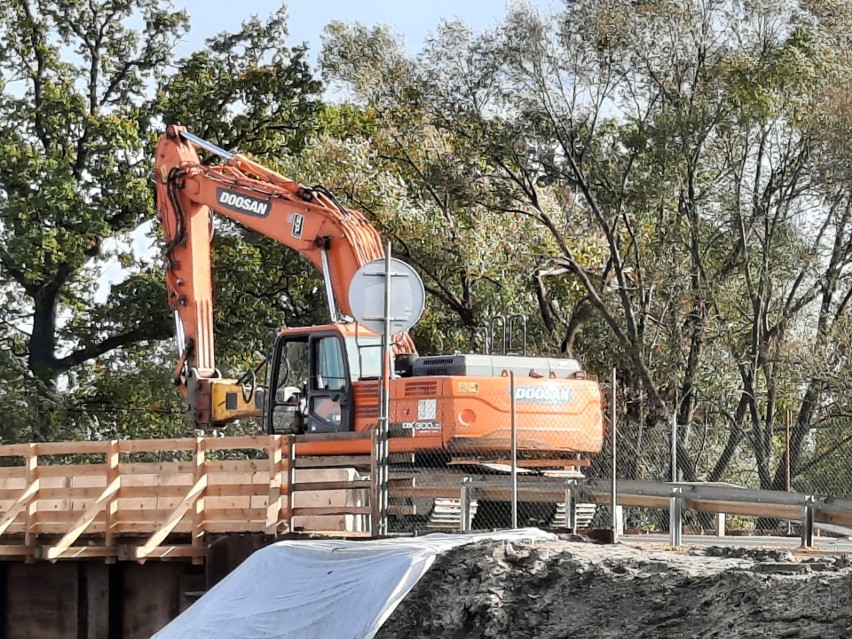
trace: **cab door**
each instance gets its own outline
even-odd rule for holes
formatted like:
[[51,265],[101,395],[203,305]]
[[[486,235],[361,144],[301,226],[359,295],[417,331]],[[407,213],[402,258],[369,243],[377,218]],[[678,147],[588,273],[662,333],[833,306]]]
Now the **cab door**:
[[352,429],[352,386],[343,336],[330,330],[317,333],[284,334],[278,338],[273,359],[270,399],[267,408],[268,433],[316,433],[345,432]]

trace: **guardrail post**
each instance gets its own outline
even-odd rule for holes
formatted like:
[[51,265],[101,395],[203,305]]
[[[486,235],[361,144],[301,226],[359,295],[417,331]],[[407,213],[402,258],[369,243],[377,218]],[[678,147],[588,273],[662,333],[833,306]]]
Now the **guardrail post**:
[[462,532],[470,532],[472,525],[470,513],[471,506],[472,479],[468,477],[463,477],[461,482],[460,495],[460,523]]
[[726,513],[716,513],[715,520],[715,535],[718,537],[724,537],[726,534]]
[[676,496],[670,497],[670,546],[675,547],[682,546],[683,507],[683,500],[681,496],[681,489],[677,486],[673,492]]
[[802,519],[801,547],[806,549],[814,546],[814,521],[816,500],[814,496],[808,495],[805,500],[805,504],[803,508]]

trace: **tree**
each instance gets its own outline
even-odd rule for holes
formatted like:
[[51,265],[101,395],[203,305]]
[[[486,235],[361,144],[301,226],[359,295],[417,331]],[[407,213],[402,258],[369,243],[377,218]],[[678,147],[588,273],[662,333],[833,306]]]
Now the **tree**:
[[[762,488],[778,484],[778,402],[801,403],[791,454],[799,455],[801,440],[815,425],[809,406],[822,403],[821,392],[803,377],[795,359],[807,352],[823,352],[832,324],[845,318],[848,262],[846,207],[849,189],[833,168],[848,166],[848,154],[836,144],[847,117],[836,112],[849,67],[841,35],[842,13],[821,2],[786,3],[606,2],[591,0],[571,3],[547,20],[524,6],[516,7],[496,29],[476,37],[458,23],[446,23],[417,59],[404,56],[386,32],[334,24],[329,28],[323,60],[330,78],[345,83],[362,106],[377,112],[381,131],[403,131],[396,148],[429,148],[435,137],[452,140],[459,174],[477,195],[476,222],[500,213],[503,225],[527,219],[536,248],[516,239],[513,251],[534,251],[543,260],[532,283],[545,333],[568,344],[585,331],[580,354],[597,364],[617,363],[628,406],[628,441],[637,446],[644,428],[659,429],[675,415],[681,427],[678,455],[682,477],[719,479],[743,459],[745,442]],[[651,463],[658,476],[668,477],[658,446],[629,452],[632,464]],[[820,304],[831,310],[824,327],[810,319]],[[424,173],[421,181],[434,186],[441,182]]]
[[[139,344],[153,345],[172,334],[159,265],[151,265],[150,256],[134,254],[128,240],[151,232],[144,224],[153,218],[153,193],[149,183],[153,146],[166,121],[179,120],[226,147],[262,153],[287,153],[299,148],[308,130],[320,87],[306,66],[304,46],[292,50],[284,45],[287,19],[283,9],[264,22],[254,17],[239,32],[212,37],[205,48],[183,60],[173,61],[173,47],[188,25],[188,16],[161,0],[108,0],[84,3],[73,0],[15,0],[0,7],[0,152],[0,291],[6,301],[0,310],[2,337],[11,348],[22,384],[39,391],[33,438],[53,437],[64,422],[48,409],[64,401],[63,389],[74,390],[84,363]],[[129,276],[112,287],[105,299],[95,299],[99,273],[110,260],[118,261]],[[248,323],[257,319],[244,302],[253,289],[241,280],[233,289],[248,291],[231,297]],[[232,270],[251,262],[246,252],[231,250]],[[240,317],[233,309],[219,309],[222,316]]]

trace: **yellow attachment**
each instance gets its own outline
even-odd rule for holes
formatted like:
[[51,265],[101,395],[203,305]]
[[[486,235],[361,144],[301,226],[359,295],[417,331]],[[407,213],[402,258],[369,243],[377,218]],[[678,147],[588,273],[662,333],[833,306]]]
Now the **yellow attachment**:
[[263,407],[263,391],[259,388],[251,389],[251,387],[238,384],[235,379],[210,379],[211,407],[210,421],[214,424],[220,424],[250,417],[258,417],[262,415]]

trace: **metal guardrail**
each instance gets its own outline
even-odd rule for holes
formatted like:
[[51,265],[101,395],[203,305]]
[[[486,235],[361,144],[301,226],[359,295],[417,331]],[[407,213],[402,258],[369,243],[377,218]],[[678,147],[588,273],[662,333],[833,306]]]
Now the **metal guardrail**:
[[[671,512],[670,543],[675,547],[682,544],[683,513],[688,511],[761,517],[801,522],[801,547],[813,547],[815,525],[820,523],[852,527],[852,500],[803,493],[748,489],[725,483],[676,483],[633,480],[618,480],[616,503],[620,506],[667,509]],[[576,504],[590,502],[601,505],[612,505],[612,482],[608,479],[587,479],[583,480],[520,476],[516,496],[521,502],[565,502],[565,527],[576,530]],[[463,505],[477,499],[508,501],[513,498],[513,490],[504,477],[474,478],[463,476],[455,487],[433,481],[428,477],[418,477],[412,487],[399,489],[395,494],[418,496],[459,498]],[[470,530],[469,516],[461,521],[462,530]]]
[[[663,483],[644,481],[620,481],[618,485],[617,505],[669,509],[674,515],[670,536],[672,545],[680,545],[682,536],[683,512],[689,510],[698,512],[719,513],[773,518],[801,522],[802,547],[812,547],[816,522],[852,527],[852,501],[814,494],[748,489],[726,484],[700,483]],[[587,480],[577,486],[578,499],[583,500],[587,499],[599,504],[612,504],[610,480]]]

